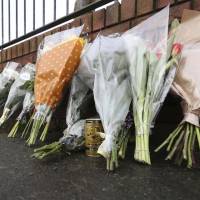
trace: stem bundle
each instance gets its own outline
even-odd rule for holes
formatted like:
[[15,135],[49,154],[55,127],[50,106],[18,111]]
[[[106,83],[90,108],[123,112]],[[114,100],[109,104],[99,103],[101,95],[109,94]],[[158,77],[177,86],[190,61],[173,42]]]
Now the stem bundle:
[[166,149],[168,153],[166,160],[170,160],[174,159],[176,164],[181,165],[185,159],[186,163],[187,161],[187,166],[188,168],[192,168],[196,163],[195,155],[196,141],[197,141],[199,149],[200,147],[200,128],[194,125],[187,122],[185,122],[181,124],[168,136],[168,138],[154,151],[157,152],[164,147],[167,146]]

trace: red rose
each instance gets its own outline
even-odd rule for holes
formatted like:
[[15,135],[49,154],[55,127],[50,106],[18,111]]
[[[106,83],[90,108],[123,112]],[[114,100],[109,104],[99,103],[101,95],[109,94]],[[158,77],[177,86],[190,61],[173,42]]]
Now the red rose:
[[183,46],[183,45],[179,43],[175,43],[174,45],[173,43],[172,50],[172,55],[173,57],[181,53]]

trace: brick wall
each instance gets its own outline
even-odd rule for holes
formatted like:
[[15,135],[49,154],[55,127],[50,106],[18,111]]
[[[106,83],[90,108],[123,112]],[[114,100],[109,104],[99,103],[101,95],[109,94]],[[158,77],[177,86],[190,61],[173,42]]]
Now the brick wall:
[[[180,18],[184,9],[191,9],[200,10],[200,0],[139,0],[122,0],[121,4],[117,2],[110,6],[105,9],[100,10],[91,12],[84,15],[61,27],[31,39],[27,41],[2,51],[0,68],[3,68],[6,62],[12,60],[24,64],[28,62],[36,62],[36,54],[37,48],[43,38],[47,35],[76,26],[83,24],[85,24],[85,29],[84,31],[88,33],[91,39],[94,39],[98,32],[100,31],[104,34],[110,34],[116,32],[123,32],[134,26],[143,20],[144,20],[165,6],[169,3],[171,3],[170,14],[170,19],[176,18]],[[177,100],[169,96],[162,110],[158,119],[159,122],[164,122],[171,123],[175,122],[180,121],[181,117],[181,113],[179,104]],[[66,109],[60,109],[63,111]],[[179,113],[174,113],[174,111]]]
[[116,32],[122,32],[134,26],[154,13],[160,9],[165,6],[170,2],[171,3],[171,7],[170,11],[171,19],[175,17],[180,18],[182,13],[183,9],[192,9],[200,10],[200,0],[144,0],[122,0],[121,4],[117,2],[110,6],[105,9],[100,10],[88,13],[80,17],[73,20],[72,22],[54,30],[47,32],[20,44],[16,45],[12,47],[2,51],[0,58],[0,69],[4,66],[7,61],[13,60],[20,63],[24,64],[28,62],[35,62],[36,58],[36,54],[37,48],[42,39],[47,35],[76,26],[78,26],[82,24],[86,25],[84,31],[88,33],[92,40],[100,30],[104,34],[110,34]]

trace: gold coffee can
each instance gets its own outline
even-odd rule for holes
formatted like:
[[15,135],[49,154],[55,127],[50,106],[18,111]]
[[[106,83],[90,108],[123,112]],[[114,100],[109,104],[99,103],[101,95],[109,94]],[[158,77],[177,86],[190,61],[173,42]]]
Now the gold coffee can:
[[87,119],[85,123],[85,141],[86,155],[92,157],[97,157],[101,156],[97,153],[97,151],[103,140],[100,136],[99,133],[99,132],[103,132],[103,127],[100,119]]

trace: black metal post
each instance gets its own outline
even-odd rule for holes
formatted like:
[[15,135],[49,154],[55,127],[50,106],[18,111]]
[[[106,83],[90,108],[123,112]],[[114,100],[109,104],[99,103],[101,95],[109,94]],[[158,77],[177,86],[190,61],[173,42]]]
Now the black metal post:
[[26,34],[26,0],[24,0],[24,34]]
[[69,0],[66,0],[66,15],[70,14],[69,13]]
[[54,21],[56,21],[56,8],[57,4],[56,6],[56,0],[54,0]]
[[43,0],[43,27],[45,24],[45,0]]
[[2,32],[2,46],[4,43],[4,8],[3,10],[4,4],[4,0],[1,0],[1,17],[2,23],[1,24],[2,28],[1,26]]
[[33,0],[33,30],[35,30],[35,0]]
[[[93,3],[92,3],[85,7],[75,12],[71,13],[68,14],[68,15],[57,20],[45,25],[44,26],[30,32],[25,35],[18,37],[15,39],[0,46],[0,48],[5,48],[9,46],[22,41],[37,34],[39,34],[49,29],[62,24],[70,20],[78,17],[84,14],[93,10],[106,4],[115,1],[113,0],[100,0]],[[18,19],[16,19],[16,24],[18,28]],[[43,15],[45,11],[44,7],[43,6]],[[18,15],[19,14],[16,14],[16,18]],[[15,32],[18,33],[18,30]],[[17,0],[16,1],[17,3]],[[43,1],[44,3],[44,0]],[[44,15],[43,16],[44,18]]]
[[10,17],[11,19],[10,14],[11,14],[10,11],[10,0],[8,0],[8,32],[9,40],[10,42],[11,34],[11,29],[10,25],[11,23],[9,22],[11,21]]
[[18,0],[16,0],[16,38],[18,38]]

